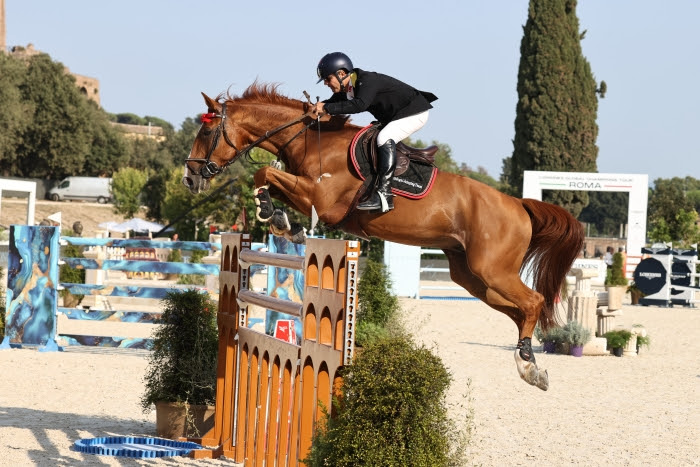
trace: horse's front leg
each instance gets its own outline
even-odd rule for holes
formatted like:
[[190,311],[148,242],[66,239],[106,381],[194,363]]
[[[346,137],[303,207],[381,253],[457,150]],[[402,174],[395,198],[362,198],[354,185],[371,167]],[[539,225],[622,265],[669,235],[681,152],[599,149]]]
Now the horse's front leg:
[[309,179],[296,176],[271,167],[264,167],[256,172],[254,178],[256,185],[255,196],[256,208],[256,218],[262,222],[270,223],[270,229],[274,235],[284,236],[296,243],[303,243],[305,239],[305,231],[301,225],[290,223],[287,214],[281,209],[276,208],[272,202],[271,194],[285,204],[305,214],[310,215],[310,209],[311,201],[308,195],[311,191]]

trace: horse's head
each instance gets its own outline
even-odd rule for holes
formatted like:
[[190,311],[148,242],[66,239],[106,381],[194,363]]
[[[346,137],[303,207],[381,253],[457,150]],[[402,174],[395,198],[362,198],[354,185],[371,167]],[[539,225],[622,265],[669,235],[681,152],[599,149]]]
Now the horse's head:
[[223,171],[223,169],[234,162],[240,154],[238,147],[242,143],[236,140],[236,136],[230,129],[226,102],[222,103],[210,98],[202,92],[208,111],[201,116],[202,125],[196,136],[190,153],[185,162],[185,171],[182,182],[192,193],[196,194],[209,189],[211,179]]

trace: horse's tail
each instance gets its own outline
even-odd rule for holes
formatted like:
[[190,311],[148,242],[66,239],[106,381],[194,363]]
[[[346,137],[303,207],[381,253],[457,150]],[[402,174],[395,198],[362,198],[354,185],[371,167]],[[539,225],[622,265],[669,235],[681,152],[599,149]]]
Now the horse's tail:
[[532,199],[521,199],[523,206],[527,211],[530,217],[532,226],[532,237],[524,258],[522,269],[529,267],[533,279],[534,289],[544,296],[545,302],[539,318],[540,326],[544,331],[559,324],[555,311],[555,301],[559,295],[568,272],[575,259],[581,251],[584,240],[584,231],[580,223],[567,211],[559,206]]

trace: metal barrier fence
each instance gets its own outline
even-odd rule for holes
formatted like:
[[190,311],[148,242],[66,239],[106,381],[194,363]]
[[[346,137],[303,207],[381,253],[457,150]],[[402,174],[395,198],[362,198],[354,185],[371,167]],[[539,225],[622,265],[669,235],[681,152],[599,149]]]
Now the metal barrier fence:
[[[114,309],[110,306],[99,310],[88,310],[76,308],[58,307],[58,287],[65,288],[72,294],[103,297],[103,304],[123,299],[149,299],[154,302],[165,297],[168,292],[193,286],[176,286],[169,284],[159,287],[130,284],[128,280],[121,284],[106,284],[99,280],[92,284],[58,283],[59,260],[73,268],[97,271],[105,270],[149,272],[165,274],[198,274],[218,276],[219,264],[196,264],[130,260],[115,260],[103,259],[97,252],[94,258],[60,258],[59,231],[57,227],[12,225],[10,233],[10,244],[8,262],[8,277],[5,338],[1,347],[36,345],[43,351],[57,350],[59,346],[57,339],[61,339],[63,345],[84,345],[116,347],[143,348],[149,346],[150,338],[143,336],[138,337],[62,332],[57,325],[60,315],[69,319],[99,322],[110,321],[134,324],[153,324],[160,312],[138,311],[138,304],[125,310]],[[146,240],[99,238],[64,237],[60,240],[75,246],[106,248],[166,248],[188,250],[209,250],[220,248],[220,244],[205,242],[162,242]]]

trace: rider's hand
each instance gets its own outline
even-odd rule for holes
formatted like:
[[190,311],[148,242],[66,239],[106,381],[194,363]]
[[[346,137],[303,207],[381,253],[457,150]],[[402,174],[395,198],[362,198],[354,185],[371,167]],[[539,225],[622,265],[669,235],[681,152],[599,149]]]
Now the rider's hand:
[[323,102],[319,102],[317,103],[312,105],[311,110],[314,113],[322,117],[325,113],[324,104]]

